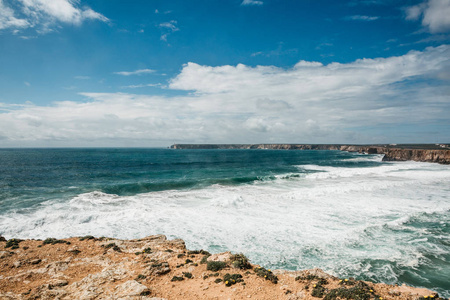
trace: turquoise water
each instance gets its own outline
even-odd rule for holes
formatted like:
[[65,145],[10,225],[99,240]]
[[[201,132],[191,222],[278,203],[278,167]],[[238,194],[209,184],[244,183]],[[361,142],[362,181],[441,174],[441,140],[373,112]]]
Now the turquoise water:
[[318,267],[339,276],[350,276],[380,282],[406,284],[434,289],[446,297],[450,297],[450,167],[436,164],[409,162],[381,162],[381,156],[331,151],[217,150],[128,149],[0,149],[0,234],[8,238],[37,238],[79,236],[88,234],[124,238],[135,238],[155,234],[165,234],[171,238],[183,238],[190,249],[201,248],[216,252],[222,251],[245,252],[253,262],[272,268],[299,269]]

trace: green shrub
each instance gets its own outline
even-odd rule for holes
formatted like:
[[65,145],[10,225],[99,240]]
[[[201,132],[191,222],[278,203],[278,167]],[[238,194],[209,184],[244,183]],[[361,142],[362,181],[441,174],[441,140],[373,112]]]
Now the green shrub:
[[207,270],[214,271],[219,271],[227,267],[227,264],[225,262],[217,261],[210,261],[208,262],[207,263]]
[[106,249],[110,249],[111,247],[114,251],[118,252],[122,252],[120,248],[121,247],[119,247],[114,243],[110,243],[106,245],[104,245],[102,246]]
[[303,280],[301,281],[306,280],[312,281],[311,280],[319,279],[321,278],[315,275],[311,275],[309,274],[306,276],[297,276],[295,279],[296,281]]
[[350,278],[348,279],[341,280],[340,279],[339,284],[343,285],[352,286],[356,284],[356,281],[352,278]]
[[417,299],[420,300],[430,300],[428,299],[437,300],[446,300],[445,298],[441,298],[438,293],[433,293],[430,295],[426,296],[422,296]]
[[207,260],[210,255],[207,255],[203,256],[203,257],[200,262],[200,264],[206,264],[207,262]]
[[186,254],[190,255],[194,255],[199,254],[206,255],[210,256],[211,254],[209,252],[202,249],[203,250],[196,250],[188,251],[188,253]]
[[233,267],[240,269],[251,269],[252,267],[248,259],[244,254],[240,253],[241,254],[236,254],[231,256],[230,260],[232,263]]
[[331,290],[326,296],[325,294],[324,300],[334,300],[338,298],[341,299],[364,300],[368,300],[374,298],[379,298],[379,296],[374,294],[374,293],[367,284],[361,281],[357,281],[353,287],[349,288],[344,288],[344,287],[336,289]]
[[67,241],[55,239],[56,238],[48,238],[43,241],[43,245],[51,244],[52,245],[58,244],[62,244],[64,243],[70,245],[71,243]]
[[96,239],[94,236],[90,235],[85,235],[87,236],[79,237],[79,239],[80,241]]
[[182,281],[185,279],[182,277],[176,276],[172,276],[174,277],[170,280],[173,282],[174,281]]
[[74,253],[72,254],[79,255],[77,254],[81,253],[81,251],[77,249],[72,249],[74,250],[69,250],[66,252]]
[[10,248],[15,249],[19,248],[19,243],[23,241],[24,240],[18,239],[13,239],[15,238],[8,240],[6,243],[5,248]]
[[311,294],[313,297],[322,298],[324,295],[326,291],[324,287],[323,286],[319,284],[315,284],[313,287],[312,293]]
[[275,284],[277,284],[278,280],[278,277],[274,275],[271,271],[266,269],[262,267],[258,267],[254,269],[255,273],[260,277],[264,277],[265,279],[270,281],[274,283]]
[[233,274],[231,275],[228,273],[224,275],[223,280],[224,281],[226,286],[230,286],[240,282],[243,282],[242,275],[240,274]]

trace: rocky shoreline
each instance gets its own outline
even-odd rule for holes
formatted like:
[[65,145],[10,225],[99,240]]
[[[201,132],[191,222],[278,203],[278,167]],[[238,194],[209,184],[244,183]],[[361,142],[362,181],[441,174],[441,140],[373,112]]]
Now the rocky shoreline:
[[330,144],[175,144],[169,147],[172,149],[258,149],[281,150],[334,150],[374,154],[383,154],[383,161],[409,161],[430,162],[444,164],[450,164],[450,146],[447,144],[400,145],[352,145]]
[[318,269],[298,271],[269,270],[250,263],[244,255],[229,253],[211,254],[206,251],[186,249],[184,241],[179,239],[168,240],[162,234],[134,240],[123,240],[88,236],[65,239],[27,240],[14,239],[6,240],[0,236],[0,299],[179,299],[320,299],[329,300],[344,299],[367,300],[422,300],[441,299],[438,294],[426,289],[359,281],[352,278],[337,278]]

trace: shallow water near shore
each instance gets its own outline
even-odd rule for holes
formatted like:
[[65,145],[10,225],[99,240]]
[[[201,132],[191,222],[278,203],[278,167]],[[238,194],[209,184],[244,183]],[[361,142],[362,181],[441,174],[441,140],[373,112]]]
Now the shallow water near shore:
[[85,235],[106,236],[131,239],[156,234],[164,234],[171,238],[183,238],[190,249],[204,249],[214,252],[228,251],[243,252],[254,262],[269,268],[302,269],[317,267],[338,276],[425,287],[435,290],[447,298],[450,294],[450,166],[412,162],[381,162],[381,156],[332,151],[219,150],[122,149],[1,149],[0,154],[0,234],[8,238],[60,238]]

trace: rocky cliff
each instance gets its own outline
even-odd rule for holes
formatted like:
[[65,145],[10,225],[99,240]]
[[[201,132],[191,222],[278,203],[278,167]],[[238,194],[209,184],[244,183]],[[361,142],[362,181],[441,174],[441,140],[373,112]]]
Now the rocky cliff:
[[431,162],[443,164],[450,164],[450,149],[419,149],[397,148],[388,147],[370,146],[341,146],[340,150],[344,151],[357,152],[371,154],[383,154],[384,156],[382,160],[385,161],[410,161]]
[[424,162],[433,162],[443,164],[450,164],[450,148],[446,145],[436,145],[432,144],[418,145],[350,145],[328,144],[174,144],[169,148],[176,149],[259,149],[282,150],[337,150],[373,154],[384,154],[383,161],[408,161],[408,160]]
[[436,299],[443,300],[438,294],[426,289],[359,281],[352,278],[339,279],[318,269],[299,271],[270,270],[251,264],[243,254],[232,255],[231,253],[211,254],[203,250],[189,251],[182,240],[168,240],[162,234],[135,240],[122,240],[89,236],[65,239],[27,240],[11,239],[7,241],[0,236],[0,299],[154,299],[276,299],[333,300],[342,299],[383,300],[421,300]]

